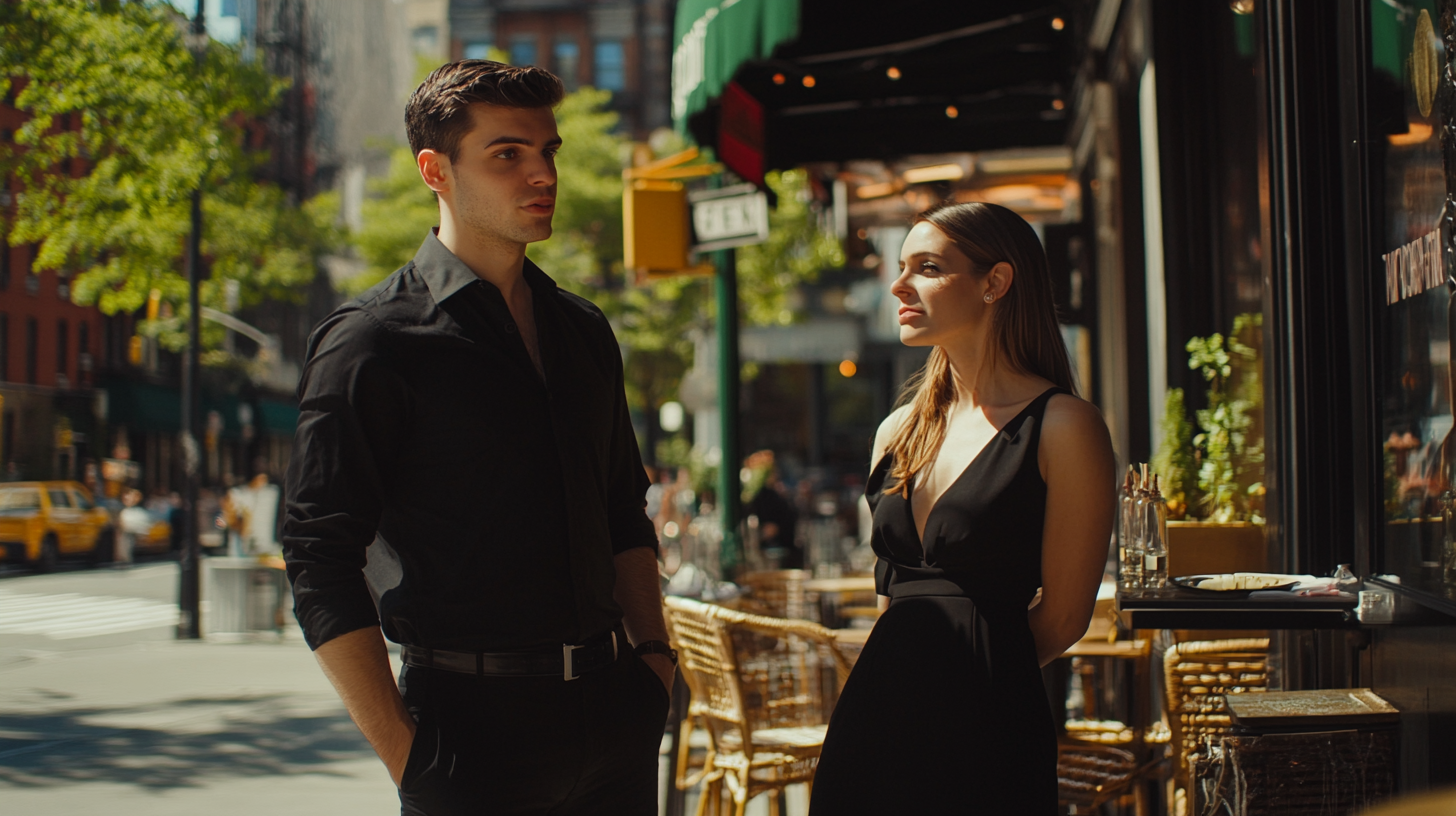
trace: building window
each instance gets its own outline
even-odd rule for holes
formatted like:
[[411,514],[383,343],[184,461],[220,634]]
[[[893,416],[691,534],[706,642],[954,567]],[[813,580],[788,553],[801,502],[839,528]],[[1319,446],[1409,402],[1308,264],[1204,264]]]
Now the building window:
[[78,380],[86,379],[93,367],[93,360],[90,349],[89,322],[83,320],[78,326],[78,356],[77,360],[78,368],[77,372]]
[[626,86],[625,53],[624,44],[620,41],[600,41],[595,44],[594,55],[594,83],[597,88],[618,92],[625,90]]
[[463,57],[466,59],[476,59],[483,60],[489,58],[490,44],[481,42],[468,43],[464,46]]
[[26,324],[25,353],[26,382],[33,385],[37,383],[38,353],[38,321],[33,317],[26,317]]
[[64,388],[69,384],[69,361],[68,357],[69,347],[69,329],[68,322],[64,319],[59,319],[57,323],[56,362],[57,385]]
[[439,43],[439,30],[437,26],[418,26],[412,30],[411,35],[414,51],[419,54],[433,55],[437,52]]
[[575,91],[578,85],[580,58],[580,49],[578,43],[573,40],[559,40],[554,44],[553,53],[553,65],[555,73],[563,82],[567,91]]
[[511,65],[520,67],[536,65],[538,62],[536,34],[524,34],[512,37],[509,52]]

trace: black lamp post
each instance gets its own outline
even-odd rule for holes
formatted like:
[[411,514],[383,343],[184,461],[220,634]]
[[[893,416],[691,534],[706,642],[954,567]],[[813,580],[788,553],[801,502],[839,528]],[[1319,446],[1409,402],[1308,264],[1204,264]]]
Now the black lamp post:
[[[188,347],[184,355],[181,382],[182,393],[180,443],[185,482],[183,493],[181,551],[179,557],[179,620],[177,635],[179,639],[200,639],[200,551],[196,510],[199,490],[200,448],[197,439],[200,339],[200,308],[198,292],[202,276],[200,243],[202,229],[201,178],[191,196],[191,227],[187,255],[187,268],[189,287]],[[204,59],[208,41],[205,25],[204,0],[197,0],[196,11],[187,40],[195,60],[199,65]]]

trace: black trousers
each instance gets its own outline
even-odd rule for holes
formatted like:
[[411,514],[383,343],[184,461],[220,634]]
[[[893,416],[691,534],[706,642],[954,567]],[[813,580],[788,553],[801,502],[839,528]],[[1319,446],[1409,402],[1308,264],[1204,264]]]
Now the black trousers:
[[460,673],[406,666],[400,676],[400,691],[418,726],[400,786],[402,816],[437,816],[515,814],[611,814],[653,816],[657,813],[658,755],[670,699],[658,676],[639,658],[626,651],[612,666],[569,681],[554,677],[477,677]]

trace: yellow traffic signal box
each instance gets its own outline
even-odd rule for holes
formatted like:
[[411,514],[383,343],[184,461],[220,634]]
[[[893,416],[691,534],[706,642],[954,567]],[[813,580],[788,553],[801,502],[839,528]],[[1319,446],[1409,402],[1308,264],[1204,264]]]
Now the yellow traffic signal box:
[[648,272],[678,272],[687,268],[690,239],[686,191],[682,182],[650,179],[633,179],[624,186],[624,265],[630,270],[644,270]]

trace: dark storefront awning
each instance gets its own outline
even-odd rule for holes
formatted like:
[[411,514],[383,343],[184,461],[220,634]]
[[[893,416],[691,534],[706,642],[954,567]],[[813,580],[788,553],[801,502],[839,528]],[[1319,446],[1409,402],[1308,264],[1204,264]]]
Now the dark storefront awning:
[[260,417],[259,421],[260,431],[265,434],[270,435],[292,437],[296,430],[300,412],[296,405],[267,399],[263,399],[258,402]]
[[[949,4],[927,0],[904,0],[891,6],[867,0],[803,0],[798,5],[798,36],[773,46],[763,32],[767,24],[750,14],[729,16],[743,1],[703,23],[705,11],[727,3],[701,0],[680,4],[674,59],[674,114],[700,144],[719,145],[724,84],[730,79],[762,107],[764,168],[787,168],[808,162],[891,158],[907,155],[1063,144],[1074,57],[1073,17],[1064,4],[1002,0]],[[691,65],[700,55],[704,60],[700,83],[689,86],[679,80],[700,78]],[[738,43],[737,51],[722,46],[710,53],[708,45],[714,43]],[[697,55],[693,25],[700,29],[702,54]],[[732,53],[743,54],[736,64],[723,62]],[[742,126],[731,121],[722,129],[734,132]],[[746,44],[770,51],[759,57]],[[733,33],[733,24],[744,24],[748,30]]]
[[[107,422],[113,426],[125,425],[129,432],[173,434],[181,430],[181,392],[173,387],[133,380],[113,379],[99,384],[107,393]],[[205,394],[202,400],[199,432],[205,430],[210,414],[215,412],[221,423],[220,437],[224,439],[241,439],[242,435],[238,396],[229,394],[216,395]],[[298,409],[293,404],[266,398],[258,398],[255,423],[259,432],[266,435],[292,436],[296,428]]]

